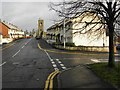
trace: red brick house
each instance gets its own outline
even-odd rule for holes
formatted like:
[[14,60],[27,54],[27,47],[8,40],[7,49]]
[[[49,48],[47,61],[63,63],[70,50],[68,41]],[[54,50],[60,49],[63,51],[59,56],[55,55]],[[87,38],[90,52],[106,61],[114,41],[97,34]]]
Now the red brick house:
[[2,22],[0,22],[0,44],[7,43],[8,43],[12,41],[12,39],[10,39],[9,30],[10,29],[7,25]]
[[10,29],[8,26],[1,22],[0,23],[0,33],[1,33],[3,38],[9,38],[8,30]]

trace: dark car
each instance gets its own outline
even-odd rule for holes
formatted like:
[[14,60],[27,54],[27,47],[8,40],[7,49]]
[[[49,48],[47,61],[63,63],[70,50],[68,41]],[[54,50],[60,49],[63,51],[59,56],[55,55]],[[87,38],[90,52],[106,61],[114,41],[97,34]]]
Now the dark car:
[[119,43],[116,47],[117,50],[120,50],[120,45]]
[[35,40],[38,40],[42,38],[39,36],[34,37],[37,39]]

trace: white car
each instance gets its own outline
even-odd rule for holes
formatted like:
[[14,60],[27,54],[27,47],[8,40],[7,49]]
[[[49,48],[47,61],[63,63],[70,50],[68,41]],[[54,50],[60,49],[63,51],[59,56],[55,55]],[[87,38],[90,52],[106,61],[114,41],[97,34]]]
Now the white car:
[[3,38],[2,40],[2,44],[6,44],[12,42],[14,40],[10,38]]

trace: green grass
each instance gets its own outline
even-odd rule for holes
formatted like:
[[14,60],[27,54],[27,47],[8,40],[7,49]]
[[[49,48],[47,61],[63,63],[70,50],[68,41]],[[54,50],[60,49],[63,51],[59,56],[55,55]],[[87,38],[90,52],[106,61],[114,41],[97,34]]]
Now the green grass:
[[101,63],[93,64],[89,65],[93,72],[94,71],[95,72],[97,76],[98,76],[105,81],[112,84],[113,85],[120,88],[120,62],[115,64],[117,65],[113,68],[109,68],[107,64],[108,63]]

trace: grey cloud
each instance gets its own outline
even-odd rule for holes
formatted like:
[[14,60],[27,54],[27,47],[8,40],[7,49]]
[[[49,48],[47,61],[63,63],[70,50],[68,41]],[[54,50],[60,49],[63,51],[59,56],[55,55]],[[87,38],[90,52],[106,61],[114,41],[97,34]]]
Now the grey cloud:
[[2,17],[3,17],[2,19],[14,24],[25,30],[27,29],[28,30],[32,30],[33,28],[37,29],[37,20],[40,18],[44,19],[45,25],[45,30],[54,23],[53,22],[53,21],[50,20],[54,19],[58,18],[57,17],[56,13],[52,11],[49,11],[48,5],[50,4],[47,2],[2,2]]

